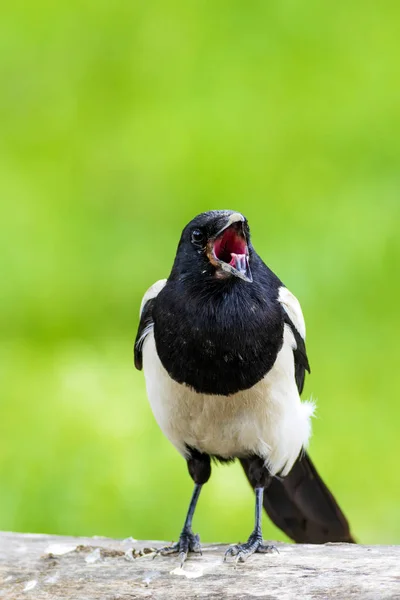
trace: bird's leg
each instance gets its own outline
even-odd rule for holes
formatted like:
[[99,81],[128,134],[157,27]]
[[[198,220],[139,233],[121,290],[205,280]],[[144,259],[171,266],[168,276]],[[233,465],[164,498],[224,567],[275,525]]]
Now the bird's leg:
[[156,554],[166,555],[179,553],[180,565],[182,567],[186,559],[189,552],[197,552],[201,554],[200,538],[198,534],[194,534],[192,530],[192,521],[195,510],[202,486],[209,479],[211,472],[210,459],[208,455],[201,454],[192,450],[192,455],[188,462],[188,466],[189,472],[195,482],[195,486],[192,495],[185,521],[178,541],[170,546],[164,547],[158,550]]
[[270,480],[270,476],[261,458],[256,457],[248,460],[252,462],[251,463],[249,472],[251,477],[251,481],[254,487],[256,496],[255,509],[255,526],[246,543],[233,545],[229,547],[225,553],[224,561],[230,556],[236,556],[236,562],[244,562],[248,557],[254,553],[270,553],[278,550],[272,545],[264,545],[263,542],[261,525],[262,515],[264,489],[268,484]]
[[179,553],[181,568],[189,552],[201,552],[200,539],[198,534],[194,534],[192,530],[192,521],[195,509],[202,486],[201,484],[195,484],[195,485],[187,514],[178,542],[166,547],[160,548],[157,552],[157,554],[166,555]]
[[243,544],[236,544],[229,547],[225,553],[225,561],[228,556],[235,556],[237,561],[244,562],[252,553],[268,553],[276,551],[275,547],[271,545],[264,545],[263,542],[261,526],[261,515],[263,499],[263,494],[264,488],[255,488],[256,497],[255,522],[255,527],[253,531],[250,535],[247,542]]

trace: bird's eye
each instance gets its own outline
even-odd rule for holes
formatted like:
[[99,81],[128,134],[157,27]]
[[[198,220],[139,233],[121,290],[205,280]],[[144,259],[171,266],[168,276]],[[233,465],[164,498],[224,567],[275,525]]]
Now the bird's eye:
[[195,244],[199,244],[203,242],[204,240],[204,235],[202,231],[198,229],[194,229],[192,233],[192,242]]

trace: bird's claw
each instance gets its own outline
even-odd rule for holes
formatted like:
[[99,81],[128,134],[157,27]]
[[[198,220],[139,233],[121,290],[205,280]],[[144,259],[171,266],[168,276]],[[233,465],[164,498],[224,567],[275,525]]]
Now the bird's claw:
[[181,534],[178,542],[174,543],[170,546],[166,546],[161,548],[156,551],[154,558],[158,555],[165,556],[173,554],[178,554],[180,562],[181,569],[187,557],[189,552],[199,553],[202,554],[199,535],[195,534],[191,531],[183,531]]
[[224,557],[224,563],[228,557],[235,557],[235,565],[239,562],[245,562],[249,556],[255,553],[271,553],[275,552],[279,553],[278,549],[272,545],[264,545],[261,535],[253,532],[246,543],[242,544],[236,544],[229,547],[226,551]]

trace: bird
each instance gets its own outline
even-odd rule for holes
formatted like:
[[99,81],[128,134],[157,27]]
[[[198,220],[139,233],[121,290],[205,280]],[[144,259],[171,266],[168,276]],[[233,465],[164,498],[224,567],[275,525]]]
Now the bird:
[[235,562],[245,562],[251,554],[273,552],[277,548],[263,541],[261,521],[263,507],[276,526],[297,543],[354,542],[347,520],[334,497],[319,475],[307,451],[314,408],[313,402],[301,400],[306,372],[310,372],[305,343],[306,327],[299,301],[263,261],[252,246],[248,221],[242,213],[229,210],[213,210],[197,215],[183,229],[169,277],[158,281],[147,290],[141,302],[139,324],[134,347],[134,362],[137,369],[144,371],[147,395],[155,418],[161,430],[186,461],[194,488],[179,540],[158,550],[161,555],[178,554],[181,568],[190,553],[202,552],[199,535],[193,533],[192,520],[202,487],[210,478],[212,464],[240,461],[246,476],[255,493],[255,524],[247,542],[229,545],[224,558],[234,557]]

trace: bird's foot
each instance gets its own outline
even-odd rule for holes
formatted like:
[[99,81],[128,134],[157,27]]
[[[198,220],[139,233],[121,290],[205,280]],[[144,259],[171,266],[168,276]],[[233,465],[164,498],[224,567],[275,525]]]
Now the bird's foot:
[[232,545],[225,551],[224,561],[226,561],[228,557],[236,557],[235,562],[245,562],[249,556],[255,553],[268,553],[279,552],[275,546],[271,545],[264,545],[261,532],[253,531],[246,543]]
[[187,557],[189,552],[199,553],[202,554],[200,542],[200,538],[198,534],[194,534],[191,530],[183,530],[180,536],[179,541],[175,543],[170,546],[166,546],[161,548],[157,550],[155,556],[160,555],[164,556],[172,554],[179,554],[180,564],[181,569]]

